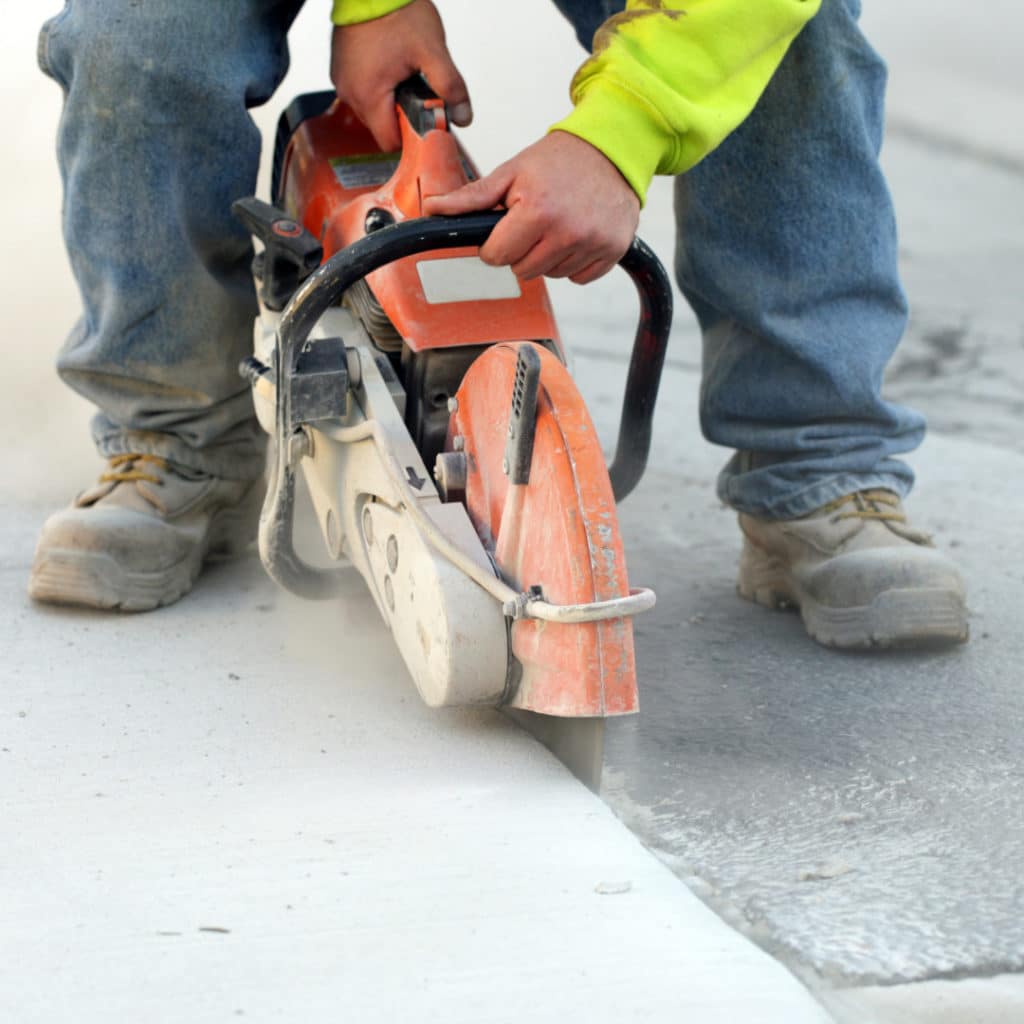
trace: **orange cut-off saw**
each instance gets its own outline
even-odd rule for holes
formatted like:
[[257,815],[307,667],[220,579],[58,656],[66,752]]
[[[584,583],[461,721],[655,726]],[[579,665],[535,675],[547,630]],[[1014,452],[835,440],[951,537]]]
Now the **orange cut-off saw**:
[[[620,263],[638,287],[641,315],[627,378],[616,454],[609,468],[586,406],[569,373],[545,284],[481,262],[478,251],[503,213],[498,211],[448,218],[422,217],[422,198],[452,191],[478,175],[450,129],[444,103],[417,77],[396,90],[402,151],[383,153],[355,114],[331,93],[301,95],[281,117],[275,145],[272,205],[250,197],[234,203],[235,214],[264,245],[253,265],[261,308],[254,335],[254,354],[241,369],[252,385],[259,422],[272,438],[268,491],[259,527],[259,552],[270,577],[299,596],[324,599],[339,594],[353,567],[361,574],[427,705],[498,705],[536,735],[594,790],[599,787],[605,718],[635,712],[638,705],[632,617],[655,604],[651,590],[630,588],[615,507],[643,474],[672,312],[671,285],[658,259],[637,239]],[[326,549],[337,568],[313,568],[296,553],[293,534],[297,470],[302,467]]]

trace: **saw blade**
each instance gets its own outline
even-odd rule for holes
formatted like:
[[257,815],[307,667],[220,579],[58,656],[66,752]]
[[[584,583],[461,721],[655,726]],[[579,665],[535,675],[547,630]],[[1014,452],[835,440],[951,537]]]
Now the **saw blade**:
[[582,782],[596,794],[600,792],[603,761],[605,719],[601,717],[589,717],[569,718],[546,715],[511,707],[503,707],[502,711],[509,717],[543,744]]

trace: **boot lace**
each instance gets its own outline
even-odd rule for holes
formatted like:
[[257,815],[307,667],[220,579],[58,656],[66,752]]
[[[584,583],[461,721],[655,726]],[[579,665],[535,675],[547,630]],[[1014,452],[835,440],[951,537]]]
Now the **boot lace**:
[[123,454],[114,456],[109,459],[110,470],[102,474],[99,478],[101,482],[121,482],[144,481],[159,485],[163,484],[162,477],[137,467],[136,463],[150,464],[162,470],[167,470],[167,461],[161,457],[145,454]]
[[822,511],[826,513],[838,512],[833,521],[852,518],[867,520],[878,520],[905,523],[907,518],[900,509],[900,499],[896,494],[885,490],[864,490],[843,496],[823,506]]

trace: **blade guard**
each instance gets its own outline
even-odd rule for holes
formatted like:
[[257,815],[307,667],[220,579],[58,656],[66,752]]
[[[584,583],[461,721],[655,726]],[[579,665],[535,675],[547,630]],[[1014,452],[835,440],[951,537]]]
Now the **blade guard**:
[[[492,347],[473,364],[459,389],[448,437],[448,450],[463,449],[467,466],[465,502],[482,540],[508,585],[521,591],[539,585],[546,601],[562,604],[580,604],[624,597],[629,590],[613,492],[600,443],[587,409],[569,373],[556,357],[540,346],[530,346],[539,356],[541,369],[529,483],[518,485],[509,480],[506,452],[519,344],[503,344]],[[608,716],[635,712],[638,704],[631,618],[570,625],[522,618],[511,624],[511,649],[519,668],[507,705],[555,716]]]

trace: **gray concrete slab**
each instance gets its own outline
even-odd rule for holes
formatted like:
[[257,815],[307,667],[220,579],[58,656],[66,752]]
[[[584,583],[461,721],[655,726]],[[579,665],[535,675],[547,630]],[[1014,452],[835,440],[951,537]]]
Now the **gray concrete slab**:
[[1024,258],[1024,167],[1018,172],[982,156],[946,153],[897,133],[887,144],[885,156],[901,220],[901,270],[913,310],[909,331],[888,372],[887,387],[893,398],[924,410],[933,433],[981,440],[1019,452],[1024,451],[1024,440],[1018,427],[1024,415],[1024,305],[1016,279]]
[[994,0],[982,9],[963,8],[952,4],[929,4],[924,0],[905,0],[899,4],[863,3],[862,25],[891,68],[887,105],[892,128],[940,151],[972,153],[1018,171],[1024,169],[1024,139],[1017,129],[1024,76],[1019,57],[1020,9],[1012,0]]
[[[659,592],[659,606],[638,628],[644,704],[637,720],[613,723],[607,739],[605,796],[616,810],[721,912],[777,952],[831,980],[885,981],[1019,969],[1024,955],[1019,868],[1024,852],[1020,735],[1024,710],[1017,667],[1021,577],[1014,565],[1022,551],[1012,525],[1022,496],[1016,472],[984,490],[958,487],[950,496],[949,465],[970,459],[976,471],[997,477],[1008,464],[1019,473],[1024,463],[1001,450],[933,443],[916,462],[926,477],[915,504],[919,521],[935,529],[940,544],[955,541],[972,590],[974,644],[963,650],[929,655],[836,655],[809,643],[797,618],[741,603],[733,592],[733,568],[739,542],[732,517],[707,498],[705,482],[658,474],[647,481],[648,497],[622,509],[634,580]],[[979,520],[1006,538],[996,549],[973,539]]]
[[31,607],[23,588],[42,508],[0,487],[0,691],[0,813],[4,831],[0,865],[0,1020],[28,1024],[140,1019],[195,1022],[348,1019],[370,1022],[661,1021],[678,1018],[824,1024],[829,1018],[790,973],[723,924],[540,746],[493,710],[436,714],[422,706],[375,611],[364,598],[311,606],[279,592],[254,557],[207,572],[187,602],[146,616],[122,616]]
[[[713,906],[825,991],[835,984],[884,982],[859,1020],[931,1020],[950,990],[962,1012],[983,988],[887,987],[902,980],[983,975],[1021,968],[1024,951],[1019,867],[1024,856],[1019,624],[1024,605],[1017,520],[1024,496],[1019,427],[1024,406],[1024,300],[1015,279],[1024,258],[1024,180],[1012,161],[984,146],[953,145],[906,128],[923,97],[907,86],[897,93],[901,116],[883,154],[901,217],[902,268],[913,311],[911,327],[888,376],[887,393],[924,410],[933,424],[930,439],[912,461],[921,477],[910,510],[964,566],[971,589],[973,643],[966,649],[938,654],[839,656],[808,643],[797,618],[742,604],[732,593],[739,539],[732,517],[715,502],[711,485],[723,456],[698,439],[696,405],[700,340],[685,307],[679,313],[656,433],[654,471],[622,509],[633,579],[659,590],[659,608],[638,626],[644,705],[638,720],[613,724],[607,743],[606,800]],[[629,302],[610,289],[582,310],[571,308],[568,336],[585,338],[577,372],[609,439],[617,410],[613,372],[627,327],[616,328],[615,307]],[[671,258],[668,198],[658,192],[646,212],[644,229],[665,259]],[[899,15],[888,48],[895,50],[894,79],[917,66],[907,47],[908,19]],[[1024,1018],[1018,986],[999,987],[993,1003]],[[948,76],[940,104],[971,75]],[[1023,96],[1018,72],[1007,95]],[[921,996],[921,1018],[909,1015]]]
[[1024,979],[1019,975],[1000,975],[993,978],[922,982],[915,984],[838,990],[828,1002],[839,1024],[977,1024],[1019,1024],[1022,1018],[1021,1008],[1024,1004]]

